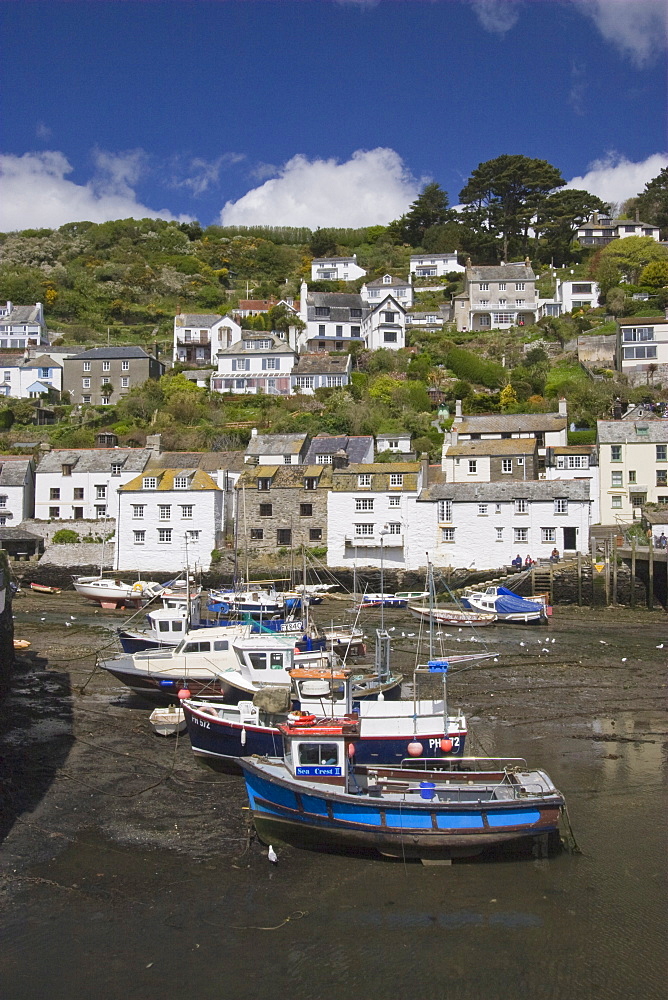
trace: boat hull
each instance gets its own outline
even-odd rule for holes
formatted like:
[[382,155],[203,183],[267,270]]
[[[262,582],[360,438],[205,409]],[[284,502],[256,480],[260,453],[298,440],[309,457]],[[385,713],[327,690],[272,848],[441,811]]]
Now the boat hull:
[[478,613],[474,611],[459,612],[455,610],[441,609],[432,610],[423,607],[410,606],[409,610],[417,618],[428,622],[432,616],[435,624],[460,627],[481,627],[493,624],[496,619],[496,615]]

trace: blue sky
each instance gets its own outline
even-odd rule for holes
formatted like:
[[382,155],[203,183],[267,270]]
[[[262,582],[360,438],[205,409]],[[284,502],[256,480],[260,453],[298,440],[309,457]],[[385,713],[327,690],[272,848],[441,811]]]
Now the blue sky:
[[0,27],[5,55],[0,70],[0,230],[59,225],[67,221],[153,215],[235,224],[352,225],[386,223],[403,212],[425,182],[434,179],[448,191],[452,204],[477,163],[508,152],[543,158],[560,168],[565,179],[616,202],[633,195],[666,164],[666,5],[664,0],[189,0],[96,0],[5,0],[0,5]]

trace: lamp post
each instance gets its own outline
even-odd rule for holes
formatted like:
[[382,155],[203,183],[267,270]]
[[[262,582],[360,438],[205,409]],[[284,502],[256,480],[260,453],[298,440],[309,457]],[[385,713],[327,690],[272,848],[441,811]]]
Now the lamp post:
[[380,545],[381,549],[380,560],[380,579],[381,601],[381,631],[384,631],[384,537],[389,533],[387,524],[385,524],[380,532]]

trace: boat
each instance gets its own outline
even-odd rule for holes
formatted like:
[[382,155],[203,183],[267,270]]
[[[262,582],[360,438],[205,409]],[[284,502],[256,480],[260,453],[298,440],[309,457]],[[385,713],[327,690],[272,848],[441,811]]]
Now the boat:
[[105,609],[117,609],[127,605],[138,607],[143,603],[158,595],[162,588],[158,583],[139,580],[132,584],[123,583],[121,580],[101,577],[75,577],[74,582],[74,587],[77,592],[88,599],[99,604]]
[[175,735],[186,730],[186,725],[185,715],[181,706],[171,706],[169,707],[154,709],[149,717],[149,722],[153,730],[157,735],[166,736]]
[[476,611],[495,615],[497,621],[502,622],[520,623],[524,624],[546,622],[549,611],[544,597],[528,598],[523,598],[503,586],[489,586],[484,591],[466,590],[462,596],[462,603],[464,607]]
[[39,583],[31,582],[30,585],[30,589],[37,593],[52,594],[59,594],[62,592],[62,588],[55,586],[51,586]]
[[391,593],[365,593],[355,609],[356,610],[376,607],[391,608],[406,608],[408,601],[407,599]]
[[249,583],[242,589],[212,590],[210,593],[211,601],[208,609],[219,612],[242,612],[256,616],[267,617],[282,613],[285,607],[283,598],[276,589],[273,582],[264,581],[256,584]]
[[27,649],[31,646],[31,642],[27,640],[21,639],[13,639],[13,649],[16,651],[21,651]]
[[364,639],[364,632],[361,627],[352,625],[337,625],[332,624],[318,628],[318,633],[325,641],[327,645],[340,655],[344,656],[348,654],[355,656],[362,656],[366,654],[366,645]]
[[409,605],[410,612],[417,618],[428,621],[432,620],[439,625],[466,627],[479,627],[493,624],[496,620],[496,614],[434,607],[433,609],[423,606]]
[[396,765],[363,764],[356,761],[362,723],[352,715],[339,718],[316,718],[305,724],[292,720],[278,726],[284,741],[283,755],[241,758],[249,804],[258,836],[263,843],[285,842],[299,847],[360,853],[366,851],[401,859],[435,860],[474,856],[496,847],[540,844],[544,849],[558,842],[560,820],[566,802],[544,770],[529,768],[523,758],[454,757],[414,759],[411,755]]
[[397,591],[394,596],[397,598],[408,601],[415,601],[424,599],[429,597],[429,590],[422,590],[420,591]]

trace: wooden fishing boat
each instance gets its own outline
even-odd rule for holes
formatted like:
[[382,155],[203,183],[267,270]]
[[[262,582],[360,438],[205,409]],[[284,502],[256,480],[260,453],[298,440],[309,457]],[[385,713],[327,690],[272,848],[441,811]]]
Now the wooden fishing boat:
[[154,709],[149,718],[149,722],[153,730],[157,735],[166,736],[175,735],[186,730],[186,724],[184,710],[179,706],[171,706],[164,708],[158,708]]
[[438,625],[465,627],[479,627],[493,624],[497,617],[493,614],[470,611],[461,611],[457,609],[436,608],[430,609],[429,607],[410,605],[409,609],[414,616],[428,622],[432,619]]
[[31,582],[30,585],[30,589],[37,593],[52,594],[59,594],[62,592],[62,588],[55,586],[51,586],[39,583]]
[[360,721],[352,716],[337,719],[311,717],[307,723],[289,722],[278,727],[284,740],[284,757],[243,757],[240,761],[257,834],[264,843],[281,841],[307,848],[375,852],[397,858],[435,859],[473,856],[502,845],[539,842],[543,847],[558,837],[559,822],[566,801],[543,770],[529,768],[523,759],[467,757],[419,760],[409,757],[398,766],[358,764],[356,757],[360,731]]

